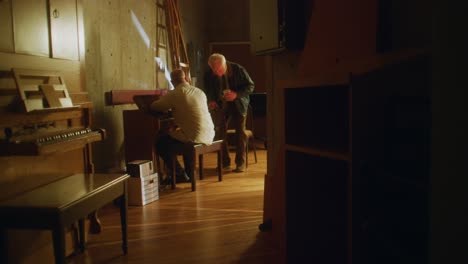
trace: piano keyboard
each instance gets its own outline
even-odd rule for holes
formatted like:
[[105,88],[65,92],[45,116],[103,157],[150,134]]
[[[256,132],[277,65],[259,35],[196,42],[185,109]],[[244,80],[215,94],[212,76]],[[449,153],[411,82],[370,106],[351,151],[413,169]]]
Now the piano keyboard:
[[12,138],[8,141],[0,142],[0,155],[39,155],[56,153],[68,151],[73,149],[82,148],[87,144],[97,141],[102,141],[105,137],[105,130],[101,129],[93,130],[89,128],[81,128],[77,129],[71,129],[63,131],[56,131],[51,133],[35,135],[25,135]]
[[93,131],[89,128],[88,128],[80,130],[67,132],[66,130],[64,133],[37,138],[36,141],[37,144],[47,144],[54,143],[54,142],[66,140],[85,135],[92,132]]

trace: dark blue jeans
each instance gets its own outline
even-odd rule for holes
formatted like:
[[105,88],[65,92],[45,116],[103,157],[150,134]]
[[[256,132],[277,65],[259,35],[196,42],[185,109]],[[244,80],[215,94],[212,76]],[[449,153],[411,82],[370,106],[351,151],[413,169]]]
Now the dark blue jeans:
[[181,166],[177,159],[175,160],[176,168],[176,177],[177,181],[188,181],[188,179],[184,179],[184,171],[190,178],[194,176],[195,162],[193,153],[192,148],[192,143],[185,143],[177,140],[173,138],[166,134],[162,134],[164,135],[160,135],[156,143],[156,147],[158,155],[164,160],[165,165],[167,169],[168,176],[172,176],[173,168],[173,158],[176,156],[172,153],[182,154],[183,156],[184,165],[185,169]]
[[245,165],[246,155],[246,151],[245,153],[248,138],[245,132],[246,128],[246,116],[240,113],[236,107],[234,103],[225,103],[222,108],[210,112],[215,126],[215,140],[221,139],[224,140],[222,148],[223,154],[223,167],[231,164],[231,159],[229,154],[227,142],[226,137],[226,132],[228,128],[235,129],[235,142],[236,146],[235,163],[237,167],[242,167]]

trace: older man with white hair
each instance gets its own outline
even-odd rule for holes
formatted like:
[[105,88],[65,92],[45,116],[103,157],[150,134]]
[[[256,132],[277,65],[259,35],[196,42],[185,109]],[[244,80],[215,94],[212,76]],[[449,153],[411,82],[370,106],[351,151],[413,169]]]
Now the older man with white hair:
[[232,121],[232,126],[235,130],[236,150],[235,161],[236,167],[233,172],[243,172],[245,168],[246,155],[245,151],[247,143],[246,126],[246,121],[247,111],[250,100],[249,95],[254,91],[254,83],[245,68],[239,64],[233,62],[227,61],[223,54],[213,53],[208,60],[208,64],[210,68],[204,75],[204,90],[207,95],[209,107],[212,112],[216,128],[216,139],[224,139],[223,148],[223,169],[229,169],[231,162],[225,138],[228,125]]

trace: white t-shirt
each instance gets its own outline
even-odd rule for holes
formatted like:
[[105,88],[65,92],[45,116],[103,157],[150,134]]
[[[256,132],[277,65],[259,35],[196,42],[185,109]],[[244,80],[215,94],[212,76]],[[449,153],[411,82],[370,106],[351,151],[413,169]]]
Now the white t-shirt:
[[176,124],[180,129],[170,132],[170,136],[182,142],[187,142],[202,143],[208,145],[212,143],[215,134],[214,125],[210,114],[208,108],[206,95],[202,90],[187,83],[183,83],[178,85],[175,89],[169,92],[151,104],[151,110],[161,112],[171,109]]

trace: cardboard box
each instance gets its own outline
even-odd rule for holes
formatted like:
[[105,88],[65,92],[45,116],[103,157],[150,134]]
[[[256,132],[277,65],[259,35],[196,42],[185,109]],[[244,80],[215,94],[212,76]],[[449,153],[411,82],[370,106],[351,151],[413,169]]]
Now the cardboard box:
[[127,172],[130,176],[135,177],[143,177],[151,174],[154,172],[153,163],[152,161],[148,160],[133,160],[135,161],[128,162],[127,165]]
[[138,177],[130,177],[128,180],[128,205],[136,205],[141,206],[150,203],[159,199],[159,190],[158,173],[154,173],[143,177],[136,178]]

